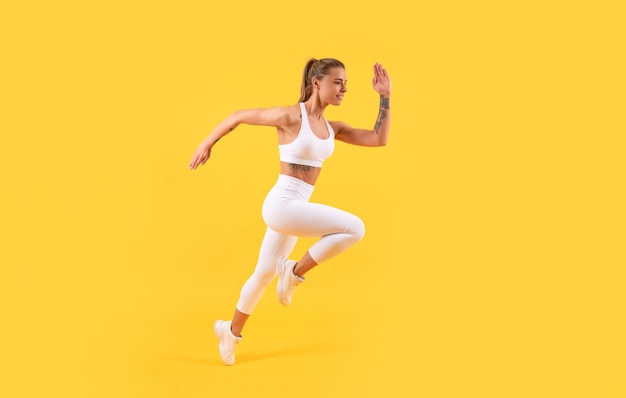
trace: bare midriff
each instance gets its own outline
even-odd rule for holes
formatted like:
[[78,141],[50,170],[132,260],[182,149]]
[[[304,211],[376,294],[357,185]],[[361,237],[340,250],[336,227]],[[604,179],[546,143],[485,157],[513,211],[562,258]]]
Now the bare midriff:
[[321,171],[321,167],[317,167],[297,164],[284,162],[280,161],[280,174],[282,174],[297,178],[311,185],[315,185],[317,179]]

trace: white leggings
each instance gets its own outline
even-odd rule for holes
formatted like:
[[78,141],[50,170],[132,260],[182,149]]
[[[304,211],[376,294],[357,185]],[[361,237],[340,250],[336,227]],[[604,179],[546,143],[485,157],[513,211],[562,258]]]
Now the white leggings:
[[366,230],[361,219],[351,213],[325,205],[309,202],[314,187],[297,178],[280,174],[277,182],[267,195],[263,204],[262,213],[267,228],[259,253],[257,265],[252,275],[242,287],[236,309],[245,314],[251,314],[267,287],[277,274],[276,261],[279,256],[289,257],[299,237],[322,237],[312,245],[308,251],[313,260],[318,264],[335,256],[361,240]]

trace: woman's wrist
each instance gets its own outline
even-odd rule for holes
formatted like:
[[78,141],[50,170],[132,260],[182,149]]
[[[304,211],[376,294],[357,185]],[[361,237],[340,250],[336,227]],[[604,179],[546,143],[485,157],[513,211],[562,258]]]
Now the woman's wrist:
[[218,142],[220,138],[207,137],[202,144],[206,147],[210,149]]
[[390,93],[386,94],[388,95],[380,94],[380,108],[383,109],[389,109],[390,99]]

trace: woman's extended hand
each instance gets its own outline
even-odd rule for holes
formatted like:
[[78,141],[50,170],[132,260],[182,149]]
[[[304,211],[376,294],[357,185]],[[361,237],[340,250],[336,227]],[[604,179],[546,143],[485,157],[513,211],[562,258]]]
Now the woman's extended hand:
[[374,66],[373,87],[375,91],[387,98],[391,95],[391,81],[388,75],[386,70],[383,68],[381,64],[377,63]]
[[199,165],[204,165],[210,156],[211,150],[211,146],[203,142],[197,149],[194,154],[190,162],[189,167],[192,170],[196,169]]

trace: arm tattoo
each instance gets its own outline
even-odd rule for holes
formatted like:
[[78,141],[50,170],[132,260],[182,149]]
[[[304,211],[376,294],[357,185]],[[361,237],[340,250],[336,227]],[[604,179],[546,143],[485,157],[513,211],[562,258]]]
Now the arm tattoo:
[[390,107],[389,104],[389,98],[384,98],[381,94],[380,99],[380,107],[378,116],[377,120],[375,124],[374,131],[377,135],[379,134],[379,130],[381,126],[383,121],[387,116],[387,109],[388,111]]
[[[213,143],[214,146],[222,137],[215,139]],[[228,130],[228,132],[232,132],[234,129],[234,127],[230,127]]]
[[382,94],[380,97],[380,107],[387,110],[390,108],[389,103],[389,98],[384,98]]
[[309,171],[313,169],[313,166],[302,165],[298,164],[289,163],[289,167],[290,166],[292,170],[297,171]]

